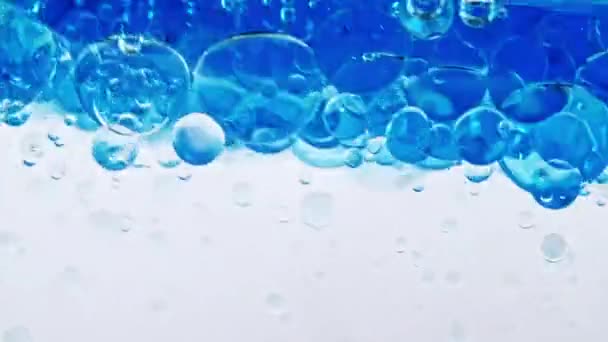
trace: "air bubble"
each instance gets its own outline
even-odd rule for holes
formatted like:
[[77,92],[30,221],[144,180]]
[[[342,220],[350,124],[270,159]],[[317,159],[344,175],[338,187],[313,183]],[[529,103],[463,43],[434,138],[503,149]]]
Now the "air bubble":
[[481,183],[489,179],[492,174],[493,174],[495,167],[494,165],[486,165],[482,166],[467,164],[465,164],[464,171],[465,176],[470,182],[477,183]]
[[29,329],[22,326],[15,326],[6,330],[5,330],[2,336],[2,342],[34,342]]
[[286,300],[281,294],[273,292],[271,293],[270,293],[266,296],[265,301],[269,308],[270,312],[271,313],[275,315],[282,315],[286,313]]
[[518,224],[520,228],[525,229],[530,229],[534,227],[535,225],[535,218],[534,214],[530,211],[523,211],[519,213],[518,218],[519,223]]
[[455,14],[454,1],[450,0],[400,0],[400,6],[398,10],[400,20],[403,25],[411,34],[417,38],[427,40],[436,39],[444,35],[451,28]]
[[252,205],[253,201],[253,189],[250,183],[242,181],[239,181],[233,185],[232,191],[233,201],[237,206],[242,207],[248,207]]
[[29,133],[22,138],[21,145],[21,151],[23,158],[23,165],[30,167],[35,165],[45,156],[45,151],[44,147],[45,141],[39,134],[33,133]]
[[566,241],[562,235],[556,233],[552,233],[545,236],[542,241],[541,246],[541,251],[546,261],[552,263],[556,263],[562,261],[565,257],[567,253],[568,249],[568,245]]
[[333,221],[334,199],[331,194],[323,192],[313,192],[305,195],[301,201],[301,212],[302,222],[306,225],[316,230],[321,230],[331,225]]
[[217,122],[207,115],[200,113],[192,113],[180,119],[176,124],[173,130],[173,146],[178,156],[184,161],[189,164],[198,166],[208,164],[217,158],[223,152],[225,141],[224,131]]
[[118,171],[123,170],[132,165],[138,155],[139,149],[138,145],[134,139],[128,137],[115,134],[106,130],[99,131],[93,142],[92,149],[91,149],[94,160],[103,168],[110,171]]

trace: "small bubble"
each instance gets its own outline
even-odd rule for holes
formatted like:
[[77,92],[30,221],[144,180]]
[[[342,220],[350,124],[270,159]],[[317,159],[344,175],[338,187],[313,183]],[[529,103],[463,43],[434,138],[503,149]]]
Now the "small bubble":
[[234,204],[240,207],[248,207],[252,205],[253,199],[253,190],[251,185],[247,182],[242,181],[234,184],[232,189],[233,199]]
[[441,231],[444,233],[448,233],[457,230],[458,226],[458,221],[454,218],[446,218],[441,224]]
[[22,326],[15,326],[6,330],[5,330],[2,336],[3,337],[2,342],[31,342],[34,340],[31,336],[30,331],[26,328]]
[[126,214],[121,217],[120,222],[120,230],[125,233],[129,232],[133,229],[135,224],[135,220],[130,215],[126,215]]
[[285,313],[286,311],[286,302],[285,298],[281,295],[277,293],[273,292],[274,293],[269,293],[266,297],[265,301],[268,306],[271,313],[277,315],[281,315]]
[[459,284],[461,280],[461,275],[459,272],[455,271],[449,271],[446,273],[445,280],[449,285],[450,285],[454,286]]
[[23,165],[30,167],[36,165],[44,156],[44,141],[38,134],[31,133],[25,136],[24,136],[21,142],[21,151],[23,155]]
[[423,283],[430,283],[434,282],[435,278],[435,274],[432,270],[428,270],[428,269],[423,271],[421,279]]
[[607,201],[605,197],[603,196],[598,196],[598,198],[596,200],[596,205],[599,207],[604,207],[606,205]]
[[545,236],[542,241],[541,246],[541,251],[546,261],[552,263],[556,263],[562,261],[566,255],[568,250],[568,246],[566,241],[562,235],[556,233],[552,233]]
[[48,166],[48,172],[51,179],[56,180],[60,180],[65,177],[65,176],[67,172],[67,167],[66,162],[62,159],[58,159],[50,162]]
[[290,211],[288,206],[284,205],[279,205],[276,209],[277,216],[279,224],[280,223],[289,223],[291,219]]
[[470,182],[475,183],[480,183],[488,180],[494,171],[494,166],[492,165],[480,166],[476,165],[466,164],[464,167],[464,172],[465,176]]
[[419,185],[414,185],[412,188],[413,191],[417,193],[423,192],[425,189],[424,185],[418,184]]
[[535,218],[533,213],[529,211],[521,211],[519,215],[519,227],[523,229],[530,229],[534,227],[535,225],[534,220],[535,222]]
[[333,219],[333,212],[334,200],[331,194],[323,192],[314,192],[307,194],[302,198],[301,205],[302,222],[306,225],[314,229],[320,230],[330,225]]
[[404,253],[407,245],[407,239],[404,237],[399,237],[395,239],[396,248],[396,252],[402,254],[400,253]]
[[313,176],[311,170],[309,169],[302,169],[299,173],[298,177],[299,181],[302,185],[310,185],[312,181]]
[[24,125],[29,119],[31,116],[31,112],[26,110],[22,110],[17,112],[8,114],[6,115],[5,122],[8,126],[17,127]]

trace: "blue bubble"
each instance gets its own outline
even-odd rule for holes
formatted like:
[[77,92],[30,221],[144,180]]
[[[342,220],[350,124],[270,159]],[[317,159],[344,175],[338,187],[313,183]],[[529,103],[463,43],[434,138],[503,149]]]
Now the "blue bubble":
[[408,102],[410,105],[418,107],[422,109],[430,119],[437,121],[448,121],[456,119],[469,109],[477,106],[482,102],[483,98],[487,91],[486,80],[482,73],[474,69],[459,67],[439,67],[431,69],[426,73],[416,78],[407,84],[406,91]]
[[465,113],[455,124],[455,139],[458,145],[460,153],[463,159],[474,165],[485,165],[490,164],[501,159],[505,152],[506,145],[505,140],[499,131],[499,126],[505,119],[502,113],[490,107],[476,107]]
[[343,144],[350,145],[360,140],[367,132],[367,108],[365,103],[361,97],[357,95],[346,93],[342,93],[333,97],[327,102],[322,115],[325,126],[328,132],[339,141]]
[[405,80],[399,79],[382,90],[374,94],[371,99],[368,106],[367,114],[368,130],[374,136],[384,135],[387,126],[391,119],[393,114],[407,106],[407,98],[405,94],[404,85]]
[[357,168],[363,164],[364,160],[363,156],[360,150],[356,149],[352,149],[347,153],[345,161],[345,165],[351,168]]
[[435,39],[446,33],[454,23],[455,11],[454,1],[448,0],[399,0],[399,17],[404,27],[415,37],[419,39]]
[[454,137],[454,132],[451,125],[439,123],[441,124],[435,124],[431,127],[430,134],[430,142],[428,152],[429,156],[442,160],[453,161],[460,159],[459,150]]
[[95,161],[103,168],[110,171],[118,171],[126,169],[133,164],[139,152],[139,147],[135,140],[125,136],[121,136],[106,130],[104,130],[97,133],[92,146],[92,155]]
[[205,165],[216,159],[222,152],[224,148],[225,140],[224,132],[217,122],[205,114],[197,113],[193,113],[179,119],[176,124],[173,130],[173,146],[178,156],[187,163],[193,165]]
[[27,110],[21,110],[17,112],[11,112],[4,117],[4,121],[8,126],[18,127],[23,125],[28,121],[31,116],[31,112]]
[[426,115],[421,109],[414,107],[406,107],[395,114],[390,124],[388,125],[386,133],[386,145],[390,153],[399,161],[410,163],[415,163],[424,160],[427,156],[426,152],[429,146],[431,125]]
[[558,83],[533,83],[516,90],[512,93],[498,106],[508,118],[524,123],[533,123],[541,121],[563,110],[568,103],[570,95],[570,86]]

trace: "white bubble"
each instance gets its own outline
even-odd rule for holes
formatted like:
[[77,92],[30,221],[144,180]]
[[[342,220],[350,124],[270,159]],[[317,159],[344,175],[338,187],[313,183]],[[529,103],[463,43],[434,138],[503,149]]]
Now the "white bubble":
[[529,211],[523,211],[519,213],[519,222],[518,224],[520,228],[525,229],[530,229],[534,227],[535,225],[534,220],[535,222],[535,218],[533,213]]
[[267,294],[265,301],[268,306],[270,311],[272,314],[281,315],[285,313],[286,311],[286,300],[281,294],[274,292]]

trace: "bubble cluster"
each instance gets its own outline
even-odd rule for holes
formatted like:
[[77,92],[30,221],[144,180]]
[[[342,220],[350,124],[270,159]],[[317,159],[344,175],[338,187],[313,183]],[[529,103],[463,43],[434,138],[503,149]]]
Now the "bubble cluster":
[[[161,167],[174,168],[182,162],[195,167],[213,163],[225,150],[246,149],[267,155],[290,150],[302,163],[321,168],[359,168],[371,163],[393,167],[409,164],[421,169],[448,169],[462,164],[467,181],[479,184],[500,171],[547,209],[563,209],[574,202],[587,184],[601,181],[608,163],[608,90],[603,80],[608,61],[602,27],[605,17],[518,7],[501,0],[448,0],[348,1],[236,0],[226,1],[142,2],[136,6],[116,5],[108,1],[92,4],[79,3],[53,6],[44,0],[17,5],[0,3],[0,120],[5,130],[37,120],[33,105],[42,101],[61,109],[65,125],[93,133],[92,158],[107,171],[119,171],[134,166],[141,147],[150,144],[171,150],[156,159]],[[29,136],[22,144],[23,164],[34,167],[45,154],[46,144]],[[51,142],[60,148],[65,143],[55,132],[48,132]],[[51,172],[56,180],[63,176],[61,165]]]

